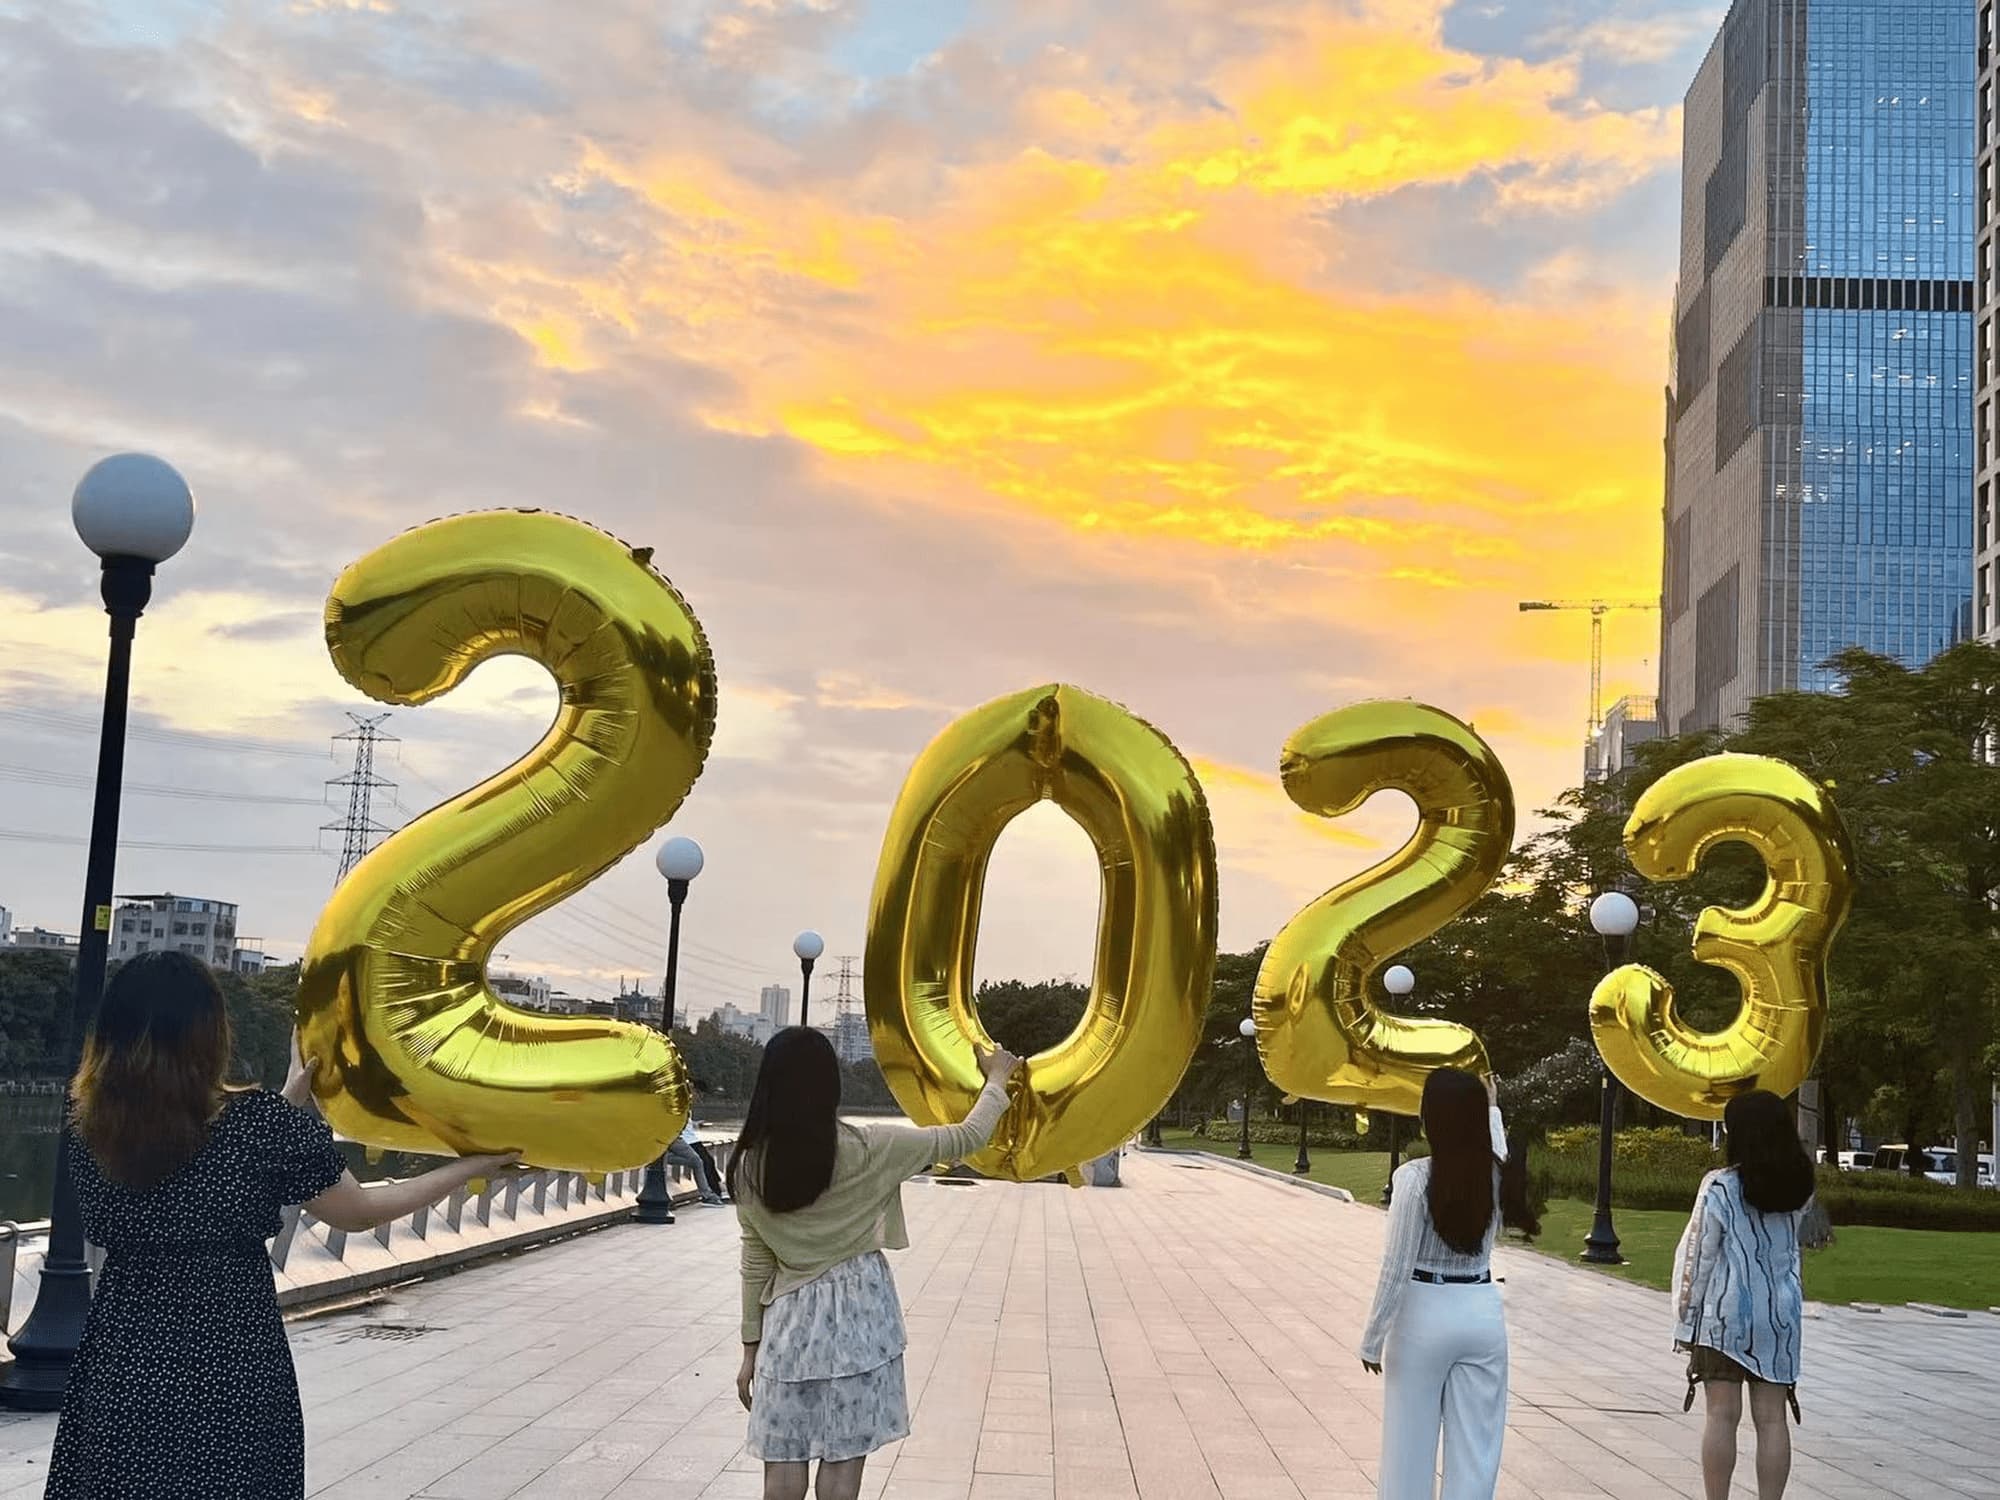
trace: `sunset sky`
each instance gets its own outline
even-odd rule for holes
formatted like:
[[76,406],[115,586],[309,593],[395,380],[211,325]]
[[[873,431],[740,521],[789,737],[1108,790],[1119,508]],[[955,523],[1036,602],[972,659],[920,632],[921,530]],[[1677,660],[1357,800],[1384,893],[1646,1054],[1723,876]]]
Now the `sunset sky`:
[[[697,1012],[787,978],[797,928],[858,956],[881,831],[908,763],[952,716],[1000,694],[1061,679],[1117,699],[1162,728],[1200,768],[1218,825],[1224,947],[1250,947],[1331,882],[1380,856],[1408,824],[1390,798],[1339,827],[1296,815],[1274,777],[1283,737],[1324,711],[1367,697],[1416,697],[1472,719],[1507,762],[1525,815],[1578,777],[1586,706],[1586,618],[1516,613],[1520,598],[1657,595],[1662,407],[1678,214],[1679,102],[1724,7],[1659,0],[593,0],[0,1],[0,901],[20,924],[76,928],[104,641],[92,560],[69,527],[68,493],[95,457],[136,447],[176,463],[200,496],[195,538],[163,571],[139,640],[129,781],[273,798],[253,803],[130,793],[124,821],[128,847],[117,885],[240,901],[243,931],[295,957],[335,872],[315,845],[332,736],[366,703],[335,676],[320,637],[320,604],[338,568],[404,527],[450,512],[513,505],[559,508],[650,547],[709,630],[722,680],[718,751],[675,825],[709,851],[689,909],[683,1004]],[[1010,830],[995,867],[981,957],[986,976],[1088,973],[1096,891],[1086,841],[1053,812]],[[497,768],[543,729],[554,695],[540,670],[507,662],[433,707],[396,713],[403,819]],[[660,969],[661,882],[637,857],[567,909],[512,936],[504,962],[593,994]],[[1657,620],[1612,620],[1608,692],[1651,689]]]

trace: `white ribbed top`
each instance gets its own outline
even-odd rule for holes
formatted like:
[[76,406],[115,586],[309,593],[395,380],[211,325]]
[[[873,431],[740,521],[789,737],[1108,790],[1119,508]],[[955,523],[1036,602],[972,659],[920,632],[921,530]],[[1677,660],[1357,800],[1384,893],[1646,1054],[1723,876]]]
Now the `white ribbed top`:
[[[1373,1307],[1361,1341],[1360,1357],[1371,1363],[1381,1364],[1382,1352],[1416,1270],[1455,1276],[1475,1276],[1489,1270],[1492,1247],[1501,1224],[1499,1201],[1499,1168],[1495,1167],[1495,1212],[1479,1250],[1470,1256],[1455,1249],[1440,1237],[1430,1218],[1427,1191],[1431,1165],[1428,1157],[1404,1163],[1396,1172],[1381,1271]],[[1497,1105],[1489,1113],[1494,1156],[1504,1161],[1507,1149],[1503,1120]]]

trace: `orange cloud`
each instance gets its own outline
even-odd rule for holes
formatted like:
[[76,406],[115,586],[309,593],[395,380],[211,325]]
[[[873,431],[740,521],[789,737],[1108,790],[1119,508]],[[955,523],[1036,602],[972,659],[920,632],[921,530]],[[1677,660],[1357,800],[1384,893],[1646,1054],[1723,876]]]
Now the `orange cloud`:
[[[1347,16],[1321,13],[1203,82],[1225,108],[1168,112],[1111,91],[1089,98],[1060,80],[1027,88],[1018,120],[1047,136],[939,174],[927,195],[780,187],[687,147],[640,152],[587,143],[555,186],[578,196],[608,185],[645,205],[647,239],[611,262],[528,255],[507,262],[460,250],[453,264],[552,369],[575,371],[614,357],[621,344],[662,345],[723,369],[736,384],[703,415],[718,429],[794,438],[847,480],[932,503],[1023,509],[1088,535],[1248,553],[1309,553],[1418,592],[1478,585],[1506,592],[1545,574],[1551,545],[1626,589],[1651,576],[1651,531],[1606,526],[1656,489],[1662,289],[1607,287],[1549,273],[1512,298],[1460,283],[1390,287],[1393,251],[1326,217],[1342,203],[1486,179],[1496,205],[1577,208],[1661,168],[1678,146],[1672,110],[1610,111],[1578,98],[1575,63],[1483,58],[1445,45],[1437,3],[1376,1]],[[1572,544],[1545,528],[1561,516]]]

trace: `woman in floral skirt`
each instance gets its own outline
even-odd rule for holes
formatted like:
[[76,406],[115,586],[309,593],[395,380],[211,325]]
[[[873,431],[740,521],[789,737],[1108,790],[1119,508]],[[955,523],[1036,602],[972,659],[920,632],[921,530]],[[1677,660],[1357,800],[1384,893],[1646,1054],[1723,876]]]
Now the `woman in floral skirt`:
[[737,1392],[750,1414],[748,1448],[765,1466],[765,1500],[804,1500],[815,1461],[818,1500],[855,1500],[867,1456],[910,1432],[903,1364],[905,1333],[899,1297],[883,1251],[909,1246],[900,1197],[902,1183],[938,1163],[959,1160],[986,1146],[1008,1105],[1007,1083],[1019,1060],[1002,1050],[980,1057],[987,1086],[961,1125],[929,1128],[889,1122],[858,1129],[840,1122],[840,1065],[831,1043],[819,1032],[795,1026],[778,1033],[768,1046],[728,1176],[742,1231],[743,1357]]

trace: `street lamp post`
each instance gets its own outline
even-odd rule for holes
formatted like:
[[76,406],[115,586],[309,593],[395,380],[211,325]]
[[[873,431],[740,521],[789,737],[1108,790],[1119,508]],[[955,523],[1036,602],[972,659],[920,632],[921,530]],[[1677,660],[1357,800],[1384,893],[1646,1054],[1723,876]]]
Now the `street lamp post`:
[[[656,857],[656,867],[667,882],[670,907],[670,928],[660,1027],[662,1035],[671,1040],[675,1017],[678,955],[682,910],[693,879],[699,875],[706,861],[700,846],[692,839],[675,836],[663,842]],[[662,1225],[674,1224],[671,1185],[664,1152],[649,1164],[635,1206],[634,1222]]]
[[1247,1161],[1253,1157],[1250,1135],[1250,1120],[1251,1100],[1258,1071],[1258,1058],[1255,1042],[1257,1027],[1254,1018],[1246,1017],[1239,1024],[1239,1034],[1244,1041],[1245,1063],[1245,1085],[1241,1115],[1241,1132],[1238,1158]]
[[[65,1074],[74,1074],[101,995],[108,958],[133,641],[137,622],[149,601],[155,567],[179,552],[192,532],[196,502],[187,484],[172,467],[149,455],[120,454],[101,461],[86,472],[72,496],[72,520],[81,539],[102,560],[101,595],[109,619],[109,656]],[[69,1168],[68,1133],[58,1132],[50,1234],[35,1304],[21,1330],[8,1343],[14,1359],[0,1376],[0,1406],[29,1411],[58,1410],[89,1312],[91,1284],[80,1212]]]
[[[1393,1178],[1400,1164],[1400,1151],[1402,1136],[1400,1117],[1390,1112],[1386,1117],[1388,1122],[1389,1144],[1388,1176],[1380,1199],[1385,1208],[1393,1202]],[[1408,966],[1399,964],[1391,967],[1383,973],[1383,984],[1386,992],[1400,1000],[1414,992],[1417,983],[1415,974]]]
[[[1618,1084],[1600,1058],[1601,1086],[1600,1134],[1596,1208],[1593,1226],[1587,1237],[1581,1259],[1591,1264],[1616,1265],[1624,1263],[1613,1221],[1612,1186]],[[1607,974],[1625,963],[1631,939],[1639,921],[1639,910],[1631,897],[1620,891],[1610,891],[1596,897],[1589,910],[1590,923],[1604,943]]]
[[825,942],[821,935],[814,930],[806,930],[798,934],[794,941],[793,950],[801,965],[802,982],[799,1025],[804,1026],[808,1024],[808,1010],[811,976],[815,962],[825,951]]

